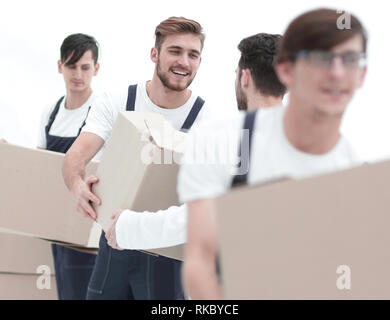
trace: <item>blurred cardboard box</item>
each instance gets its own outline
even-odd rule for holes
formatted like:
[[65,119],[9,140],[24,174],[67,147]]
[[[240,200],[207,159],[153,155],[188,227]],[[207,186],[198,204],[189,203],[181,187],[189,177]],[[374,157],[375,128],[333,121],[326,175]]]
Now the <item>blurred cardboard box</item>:
[[0,253],[1,257],[0,262],[0,272],[4,273],[18,273],[31,274],[38,273],[37,269],[41,266],[48,266],[53,276],[55,273],[50,242],[29,237],[22,236],[17,234],[3,233],[0,228]]
[[[102,205],[95,208],[98,214],[98,222],[105,231],[112,225],[111,216],[119,209],[129,209],[140,212],[145,211],[156,211],[168,208],[173,205],[180,205],[176,190],[176,185],[180,159],[186,139],[186,134],[176,130],[160,114],[139,112],[120,112],[96,173],[100,181],[93,185],[93,191],[102,201]],[[182,246],[149,250],[149,252],[166,256],[176,259],[182,259]]]
[[305,179],[283,181],[265,185],[239,187],[218,198],[216,202],[218,212],[221,266],[225,299],[390,299],[390,252],[388,248],[390,241],[390,161],[383,162]]
[[0,229],[0,299],[12,300],[15,299],[32,300],[39,299],[44,300],[51,299],[49,300],[57,299],[57,293],[55,277],[55,272],[51,250],[50,242],[21,235],[8,230]]
[[0,300],[57,300],[58,298],[55,277],[53,276],[46,276],[38,274],[22,274],[0,273]]
[[[69,243],[76,246],[97,248],[101,230],[99,225],[76,212],[76,206],[69,191],[64,184],[61,172],[64,154],[44,150],[32,149],[9,144],[0,144],[0,227],[21,233],[27,236]],[[87,168],[87,175],[96,172],[97,163],[90,163]]]

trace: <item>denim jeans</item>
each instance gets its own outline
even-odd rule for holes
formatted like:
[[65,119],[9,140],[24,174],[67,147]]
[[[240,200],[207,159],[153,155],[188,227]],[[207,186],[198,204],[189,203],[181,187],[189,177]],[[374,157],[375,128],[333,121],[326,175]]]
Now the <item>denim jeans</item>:
[[184,295],[181,282],[181,262],[164,257],[151,255],[134,250],[117,250],[110,247],[107,242],[103,231],[99,243],[99,249],[91,279],[88,286],[87,299],[90,300],[112,299],[123,300],[180,300],[184,299]]

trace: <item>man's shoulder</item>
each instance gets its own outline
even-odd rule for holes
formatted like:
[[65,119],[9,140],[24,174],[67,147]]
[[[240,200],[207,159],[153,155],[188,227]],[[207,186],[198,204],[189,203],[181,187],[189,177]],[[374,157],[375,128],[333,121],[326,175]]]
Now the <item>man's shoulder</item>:
[[128,94],[128,89],[129,85],[124,86],[124,85],[121,86],[113,88],[109,88],[105,90],[95,94],[95,96],[93,102],[94,105],[99,106],[104,105],[113,107],[117,109],[121,109],[126,107],[126,105]]
[[65,96],[64,95],[59,97],[54,100],[53,100],[44,106],[42,110],[42,115],[45,117],[49,118],[51,114],[54,110],[57,104],[60,100],[62,100],[61,103],[65,98]]

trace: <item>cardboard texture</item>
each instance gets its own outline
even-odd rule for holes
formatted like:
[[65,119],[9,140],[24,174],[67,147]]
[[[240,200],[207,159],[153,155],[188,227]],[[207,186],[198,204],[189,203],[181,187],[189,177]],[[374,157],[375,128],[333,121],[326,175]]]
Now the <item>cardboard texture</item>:
[[[76,206],[69,191],[64,184],[61,172],[64,154],[43,150],[26,148],[10,144],[0,144],[0,198],[0,227],[15,231],[29,236],[65,242],[80,246],[97,248],[101,229],[96,223],[82,216],[76,212]],[[86,175],[96,172],[97,163],[91,163],[87,168]]]
[[218,216],[220,232],[221,261],[225,298],[230,299],[390,299],[390,252],[388,248],[390,241],[389,227],[390,223],[390,160],[330,174],[299,180],[291,180],[263,186],[240,187],[217,199]]
[[15,234],[9,234],[0,232],[0,253],[1,257],[0,262],[0,272],[20,273],[31,274],[38,273],[37,268],[42,265],[48,266],[51,271],[51,275],[55,273],[50,243],[46,241],[29,237],[22,236]]
[[[173,205],[180,205],[176,191],[176,185],[178,170],[178,166],[175,160],[179,160],[186,138],[186,134],[176,130],[160,115],[156,113],[132,112],[120,112],[117,119],[96,173],[100,181],[93,186],[93,191],[102,201],[101,206],[97,206],[98,222],[106,232],[112,224],[111,216],[119,209],[130,209],[136,211],[156,211],[167,208]],[[159,254],[177,259],[182,259],[182,247],[177,247],[147,250],[152,253]]]
[[40,278],[38,278],[43,276],[35,274],[31,275],[27,274],[14,274],[0,273],[0,300],[58,300],[55,277],[51,276],[44,280],[50,279],[50,288],[39,289],[37,283],[41,283]]

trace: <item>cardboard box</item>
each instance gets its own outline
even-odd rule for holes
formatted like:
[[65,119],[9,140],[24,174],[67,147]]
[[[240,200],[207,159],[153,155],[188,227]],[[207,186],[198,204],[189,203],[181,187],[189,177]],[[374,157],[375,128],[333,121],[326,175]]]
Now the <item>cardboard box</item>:
[[325,175],[299,180],[291,180],[263,186],[254,186],[237,188],[217,199],[216,203],[218,210],[221,266],[226,299],[390,299],[390,253],[389,249],[390,237],[390,161],[379,163]]
[[[64,184],[61,172],[64,154],[43,150],[26,148],[10,144],[0,144],[0,194],[1,198],[0,205],[0,227],[19,232],[28,236],[61,241],[84,247],[98,247],[98,242],[101,232],[101,228],[91,220],[81,216],[76,210],[76,206],[69,191]],[[96,172],[97,163],[91,163],[87,168],[87,175]]]
[[[178,164],[185,142],[186,134],[176,130],[159,114],[155,113],[133,112],[119,112],[118,117],[96,173],[100,181],[93,186],[93,191],[102,201],[102,205],[95,208],[98,214],[98,222],[105,231],[112,225],[111,216],[119,209],[130,209],[136,211],[156,211],[167,208],[173,205],[180,205],[176,191],[177,174],[179,168]],[[182,258],[182,247],[178,247],[150,250],[151,252],[178,259]]]
[[15,234],[4,233],[0,231],[0,272],[4,273],[16,273],[33,274],[38,272],[37,268],[43,265],[49,267],[53,276],[55,273],[50,243],[46,241],[29,237],[27,237]]
[[[58,299],[55,277],[51,276],[42,281],[40,279],[41,275],[35,274],[31,275],[27,274],[20,274],[0,273],[0,300],[54,300]],[[45,283],[49,288],[49,284],[50,285],[49,289],[44,288],[39,290],[39,285],[36,283]],[[51,283],[43,282],[49,280]]]

